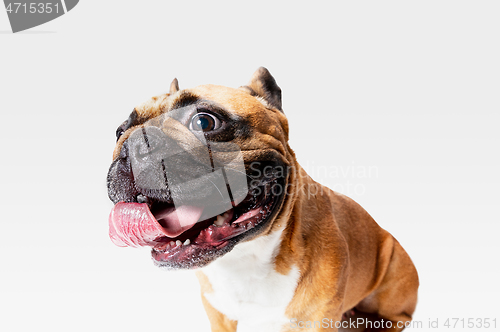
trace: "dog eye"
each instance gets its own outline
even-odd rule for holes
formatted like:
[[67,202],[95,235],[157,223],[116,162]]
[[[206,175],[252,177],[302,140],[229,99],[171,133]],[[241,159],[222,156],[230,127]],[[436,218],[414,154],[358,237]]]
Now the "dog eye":
[[195,131],[201,131],[206,132],[218,129],[221,127],[221,123],[220,123],[219,119],[212,115],[207,113],[197,113],[191,118],[190,127],[189,129]]

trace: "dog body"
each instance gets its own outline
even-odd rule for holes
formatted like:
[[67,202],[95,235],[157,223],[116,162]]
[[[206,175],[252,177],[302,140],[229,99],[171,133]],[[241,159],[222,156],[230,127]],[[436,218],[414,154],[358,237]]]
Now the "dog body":
[[[375,324],[365,326],[367,331],[401,331],[411,319],[417,302],[418,277],[415,267],[401,245],[386,231],[379,227],[367,212],[352,200],[313,181],[298,164],[292,150],[288,145],[288,123],[281,109],[281,91],[267,70],[260,67],[247,86],[236,89],[210,85],[179,91],[177,81],[172,82],[170,93],[157,97],[135,109],[130,118],[116,131],[119,137],[108,179],[109,196],[116,204],[110,218],[110,236],[117,245],[151,245],[154,263],[165,268],[196,268],[201,287],[202,300],[214,331],[293,331],[300,327],[312,331],[336,331],[346,320],[363,317]],[[159,140],[170,146],[180,146],[178,154],[196,150],[199,143],[192,135],[206,139],[213,172],[219,164],[226,168],[226,185],[231,182],[231,170],[256,181],[253,185],[238,198],[238,190],[231,192],[231,205],[224,214],[213,218],[194,192],[206,199],[223,194],[213,179],[208,179],[218,191],[201,193],[206,186],[198,180],[188,182],[197,189],[179,189],[170,182],[153,190],[142,185],[155,176],[167,178],[169,163],[176,164],[172,152],[164,154],[162,168],[153,166],[153,153],[133,155],[135,150],[159,150],[151,146],[162,135],[169,136]],[[233,162],[219,162],[228,152],[227,141],[240,149],[245,172],[237,171]],[[175,210],[178,216],[186,215],[201,221],[183,221],[170,215],[176,191],[180,193]],[[213,125],[200,136],[192,126],[193,120],[202,125],[223,122],[219,127]],[[179,113],[184,107],[186,115],[152,121],[156,117]],[[200,152],[190,152],[188,159],[195,155],[197,163],[190,173],[199,170]],[[148,180],[141,180],[140,171],[149,170]],[[210,120],[206,114],[214,112],[217,119]],[[277,194],[269,188],[281,188]],[[139,142],[141,134],[147,138]]]
[[[213,331],[236,331],[234,321],[238,321],[238,331],[295,331],[302,322],[304,327],[311,321],[311,331],[336,330],[335,322],[342,321],[342,314],[356,308],[359,317],[370,318],[374,321],[381,319],[392,321],[395,327],[400,321],[400,327],[411,320],[417,299],[418,277],[412,262],[398,242],[387,232],[378,226],[364,209],[347,197],[323,187],[323,194],[310,198],[305,195],[298,195],[292,209],[276,221],[277,225],[285,227],[235,247],[233,251],[198,272],[205,306],[211,321],[224,328],[214,328]],[[301,181],[318,186],[310,177],[298,178],[299,186],[306,187]],[[241,329],[240,320],[248,323],[248,330]],[[260,310],[248,310],[255,304]],[[396,328],[386,331],[399,331],[404,328]],[[258,301],[265,298],[264,303]]]

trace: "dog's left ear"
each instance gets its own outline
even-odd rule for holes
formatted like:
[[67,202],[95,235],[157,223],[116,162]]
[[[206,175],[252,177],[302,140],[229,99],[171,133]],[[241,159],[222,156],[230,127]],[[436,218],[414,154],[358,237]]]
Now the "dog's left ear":
[[251,95],[261,97],[272,107],[282,111],[282,104],[281,89],[277,84],[274,78],[266,68],[260,67],[253,75],[248,85],[246,86],[242,86],[241,88],[248,91]]
[[172,94],[178,91],[179,91],[179,86],[177,78],[174,78],[174,79],[171,84],[170,86],[170,90],[169,93]]

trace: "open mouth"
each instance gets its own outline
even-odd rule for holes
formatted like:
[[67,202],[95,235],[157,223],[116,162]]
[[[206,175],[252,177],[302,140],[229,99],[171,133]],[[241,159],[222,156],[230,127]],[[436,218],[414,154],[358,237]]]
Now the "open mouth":
[[110,231],[110,237],[117,246],[152,246],[152,258],[156,265],[169,268],[191,268],[200,267],[231,250],[234,245],[247,236],[258,231],[266,222],[274,217],[277,205],[281,203],[280,195],[276,195],[276,186],[280,186],[280,180],[275,177],[263,177],[258,184],[252,187],[246,197],[237,205],[233,204],[231,208],[219,215],[207,217],[204,212],[210,209],[206,207],[184,205],[176,206],[169,202],[158,201],[153,198],[142,195],[141,200],[146,203],[132,203],[120,202],[116,204],[109,217]]

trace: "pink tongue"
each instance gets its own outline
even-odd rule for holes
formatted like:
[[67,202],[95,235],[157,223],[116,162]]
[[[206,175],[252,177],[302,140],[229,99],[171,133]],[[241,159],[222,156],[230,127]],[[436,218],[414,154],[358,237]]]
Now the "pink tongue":
[[[154,246],[160,243],[157,239],[165,236],[173,238],[181,234],[185,231],[193,227],[199,219],[203,211],[203,208],[191,206],[181,206],[174,210],[167,210],[162,213],[158,213],[155,218],[149,209],[148,204],[132,203],[126,203],[120,202],[115,205],[112,210],[109,217],[109,235],[112,241],[115,245],[123,247],[128,246],[134,247],[145,246]],[[161,221],[165,226],[164,228],[158,223],[157,219]]]

